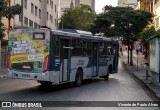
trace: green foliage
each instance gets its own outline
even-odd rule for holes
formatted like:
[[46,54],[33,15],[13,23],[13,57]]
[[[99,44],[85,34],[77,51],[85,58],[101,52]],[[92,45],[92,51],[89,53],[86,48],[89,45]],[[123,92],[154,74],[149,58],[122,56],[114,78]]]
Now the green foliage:
[[18,4],[14,6],[8,7],[8,0],[0,0],[0,39],[1,39],[5,36],[4,32],[6,29],[3,23],[2,22],[2,18],[5,17],[9,19],[10,20],[13,16],[18,14],[18,15],[22,13],[22,7]]
[[145,47],[147,48],[148,44],[148,41],[147,40],[151,37],[156,35],[156,31],[154,27],[153,26],[144,30],[143,31],[142,33],[141,31],[141,44]]
[[151,13],[140,10],[135,10],[129,7],[119,7],[105,6],[105,9],[103,13],[99,14],[96,18],[95,23],[93,26],[91,31],[94,33],[98,33],[100,32],[105,34],[106,36],[111,37],[116,36],[120,36],[124,38],[125,39],[130,40],[134,40],[138,38],[139,37],[139,33],[143,31],[143,30],[152,20],[153,14]]
[[91,27],[91,25],[93,25],[96,14],[92,10],[88,5],[80,5],[79,7],[75,7],[69,8],[64,10],[64,14],[62,15],[61,20],[59,25],[59,29],[76,29],[88,31]]

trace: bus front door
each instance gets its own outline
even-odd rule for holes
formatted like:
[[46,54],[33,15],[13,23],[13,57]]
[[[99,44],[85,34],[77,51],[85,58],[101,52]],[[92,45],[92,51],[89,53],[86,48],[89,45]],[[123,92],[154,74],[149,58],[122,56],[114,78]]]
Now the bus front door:
[[67,39],[61,39],[60,42],[61,46],[60,53],[61,60],[60,75],[60,82],[65,82],[70,81],[70,73],[71,61],[71,57],[70,52],[71,54],[70,50],[71,51],[68,47],[69,47],[69,40]]
[[118,72],[118,68],[119,56],[119,48],[118,44],[113,44],[113,73],[117,73]]
[[94,76],[98,76],[98,52],[99,54],[98,49],[98,42],[94,42],[93,45],[93,53],[92,60],[93,58],[92,63],[93,67],[92,74],[93,78]]

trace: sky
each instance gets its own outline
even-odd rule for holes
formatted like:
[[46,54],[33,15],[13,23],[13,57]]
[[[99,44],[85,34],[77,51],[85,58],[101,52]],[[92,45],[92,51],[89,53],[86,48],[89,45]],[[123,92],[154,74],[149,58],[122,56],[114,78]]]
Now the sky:
[[98,13],[102,12],[102,8],[107,5],[117,6],[118,0],[95,0],[95,11]]

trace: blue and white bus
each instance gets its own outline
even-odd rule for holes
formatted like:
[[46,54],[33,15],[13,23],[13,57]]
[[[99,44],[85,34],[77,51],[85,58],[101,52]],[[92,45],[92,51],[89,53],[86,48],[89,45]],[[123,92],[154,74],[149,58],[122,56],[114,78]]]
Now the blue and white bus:
[[85,32],[72,30],[59,30],[37,29],[28,28],[24,29],[16,29],[11,31],[9,37],[9,64],[8,68],[9,72],[9,76],[13,78],[36,80],[43,85],[59,84],[64,83],[73,82],[75,86],[80,86],[83,80],[88,79],[94,77],[102,77],[108,80],[110,74],[117,73],[118,71],[118,56],[119,46],[118,41],[110,39],[104,37],[94,36]]

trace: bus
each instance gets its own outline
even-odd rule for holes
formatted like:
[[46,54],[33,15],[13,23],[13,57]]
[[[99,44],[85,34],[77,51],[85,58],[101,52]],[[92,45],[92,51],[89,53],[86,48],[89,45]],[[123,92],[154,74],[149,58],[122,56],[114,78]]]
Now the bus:
[[35,80],[44,85],[59,84],[71,82],[76,86],[80,86],[83,80],[95,77],[101,77],[108,80],[110,74],[117,73],[118,69],[119,46],[118,41],[103,37],[93,35],[83,31],[73,30],[57,30],[41,29],[26,28],[22,29],[17,29],[11,30],[9,34],[9,38],[8,51],[9,51],[8,62],[9,77],[17,79],[22,79]]

